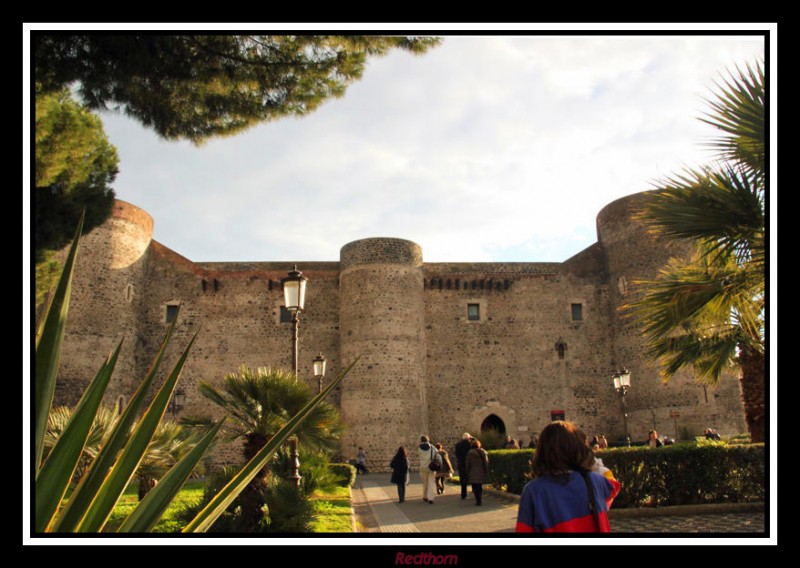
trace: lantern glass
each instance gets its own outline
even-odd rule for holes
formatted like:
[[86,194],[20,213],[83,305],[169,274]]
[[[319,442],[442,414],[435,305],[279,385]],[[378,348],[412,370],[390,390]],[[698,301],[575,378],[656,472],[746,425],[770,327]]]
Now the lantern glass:
[[295,268],[286,278],[282,279],[286,309],[293,311],[302,311],[304,308],[307,279]]
[[621,380],[620,375],[614,375],[613,378],[614,388],[618,390],[621,388]]
[[326,365],[326,360],[321,354],[316,357],[313,361],[314,377],[321,377],[325,375]]
[[631,383],[631,377],[630,373],[626,370],[623,370],[619,375],[621,386],[626,387],[630,387]]

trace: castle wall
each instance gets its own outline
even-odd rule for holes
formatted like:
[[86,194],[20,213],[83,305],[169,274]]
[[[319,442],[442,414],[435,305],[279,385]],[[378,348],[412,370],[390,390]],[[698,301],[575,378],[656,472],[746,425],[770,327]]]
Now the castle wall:
[[[611,202],[599,213],[597,218],[598,238],[606,252],[607,272],[609,276],[610,323],[614,331],[612,367],[627,367],[632,376],[632,386],[626,398],[629,417],[628,424],[631,437],[635,440],[645,440],[650,429],[679,438],[684,434],[692,435],[699,434],[707,427],[715,427],[727,432],[746,432],[740,401],[738,381],[732,376],[724,378],[717,388],[703,387],[694,379],[690,370],[681,371],[665,383],[660,379],[657,364],[644,357],[644,343],[638,330],[625,315],[622,307],[641,296],[642,288],[636,281],[656,278],[659,270],[670,258],[686,256],[690,251],[688,243],[658,239],[632,218],[647,200],[649,193],[640,193]],[[624,435],[621,422],[614,433],[617,438]]]
[[[142,336],[143,351],[151,355],[158,348],[168,326],[165,320],[166,305],[173,302],[180,305],[178,320],[166,359],[165,372],[171,367],[196,333],[196,337],[178,384],[185,393],[185,405],[177,416],[208,416],[219,418],[224,413],[201,395],[197,386],[200,381],[219,386],[226,374],[238,371],[241,366],[292,369],[291,323],[280,323],[280,307],[284,302],[280,281],[294,266],[289,263],[216,263],[194,264],[154,242],[148,276],[150,301],[145,314]],[[300,316],[299,337],[298,377],[316,390],[317,384],[313,377],[312,360],[321,351],[328,360],[328,375],[333,376],[339,371],[338,346],[338,263],[315,263],[310,267],[299,267],[309,279],[305,310]],[[213,464],[237,462],[241,459],[241,445],[237,443],[217,444],[211,455]]]
[[[425,358],[422,253],[420,245],[402,239],[374,238],[350,243],[341,249],[340,301],[341,357],[343,362],[349,362],[360,356],[359,362],[345,379],[342,386],[341,411],[348,429],[342,444],[345,457],[354,457],[359,447],[363,447],[375,468],[385,469],[399,446],[415,448],[420,436],[427,431],[427,396],[425,390]],[[412,463],[417,456],[412,450]]]
[[153,219],[144,211],[128,203],[117,201],[113,208],[111,217],[102,225],[82,237],[75,267],[66,332],[55,396],[56,403],[71,406],[76,404],[108,355],[124,340],[116,366],[115,379],[109,386],[108,400],[112,403],[123,389],[121,385],[131,386],[139,370],[135,355],[137,339],[140,329],[142,311],[148,300],[146,293],[146,278],[148,250],[153,230]]
[[[426,265],[426,326],[428,369],[428,387],[433,437],[451,448],[465,431],[480,437],[481,424],[492,414],[502,420],[508,434],[528,440],[551,420],[551,410],[563,410],[567,419],[592,432],[607,427],[609,397],[603,391],[610,355],[607,349],[608,307],[606,290],[563,270],[559,263],[517,265],[465,264]],[[480,320],[468,320],[468,304],[479,304]],[[581,320],[573,320],[572,304],[581,304]],[[560,353],[556,346],[557,342],[566,347]]]
[[[342,443],[342,459],[353,458],[359,446],[366,448],[370,468],[384,470],[399,445],[414,449],[423,433],[451,448],[465,431],[478,435],[486,419],[500,420],[509,435],[527,440],[551,420],[551,412],[559,410],[590,434],[603,433],[612,441],[625,438],[620,399],[612,385],[612,371],[623,366],[631,371],[633,384],[626,398],[631,438],[643,440],[651,427],[674,437],[694,436],[710,425],[728,434],[746,432],[737,380],[723,380],[717,389],[700,387],[687,371],[663,384],[656,364],[644,357],[643,341],[619,309],[638,295],[636,280],[653,277],[670,256],[687,254],[684,245],[657,241],[631,218],[648,194],[638,194],[612,202],[598,214],[598,242],[561,263],[423,263],[421,246],[407,240],[387,238],[364,239],[343,246],[339,262],[310,262],[297,266],[309,279],[306,304],[299,327],[299,378],[316,389],[311,360],[320,352],[328,358],[328,380],[357,357],[361,359],[330,398],[339,406],[348,429]],[[283,296],[280,281],[294,266],[291,262],[194,263],[152,239],[152,220],[143,210],[119,201],[110,220],[84,237],[80,249],[55,403],[74,405],[106,355],[125,337],[122,353],[108,392],[107,401],[127,400],[148,370],[168,328],[169,306],[180,306],[176,327],[157,381],[161,382],[196,334],[179,385],[186,399],[174,416],[221,416],[221,412],[198,393],[199,381],[216,384],[243,365],[291,368],[291,324],[279,321]],[[212,454],[212,465],[240,462],[240,444],[218,443]]]

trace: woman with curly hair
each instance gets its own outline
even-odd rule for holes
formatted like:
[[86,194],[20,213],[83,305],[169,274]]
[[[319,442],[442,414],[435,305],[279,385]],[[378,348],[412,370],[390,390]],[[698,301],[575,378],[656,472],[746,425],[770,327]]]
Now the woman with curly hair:
[[589,447],[586,435],[572,424],[564,421],[556,421],[547,425],[539,436],[536,452],[532,464],[532,480],[525,485],[521,496],[516,527],[516,532],[611,532],[607,512],[621,485],[595,456]]

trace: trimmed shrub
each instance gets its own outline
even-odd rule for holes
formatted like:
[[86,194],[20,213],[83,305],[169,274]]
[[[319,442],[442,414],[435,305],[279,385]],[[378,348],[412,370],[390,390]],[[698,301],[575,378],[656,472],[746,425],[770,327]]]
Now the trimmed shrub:
[[477,437],[480,441],[483,448],[488,451],[503,448],[505,441],[505,435],[497,430],[490,429],[480,433]]
[[343,487],[350,486],[354,486],[356,481],[356,469],[353,465],[345,463],[332,463],[328,466],[332,474],[333,474],[340,478],[338,485]]
[[526,476],[530,471],[530,464],[535,450],[527,449],[519,450],[488,450],[489,460],[489,479],[492,486],[498,489],[505,490],[513,493],[520,494],[524,486],[530,479]]
[[[654,449],[648,447],[612,448],[598,451],[597,455],[622,484],[622,489],[614,504],[615,508],[650,506],[661,506],[729,502],[756,502],[765,500],[765,452],[763,444],[740,445],[713,444],[698,446],[690,442]],[[533,450],[497,450],[490,452],[490,482],[496,488],[519,494],[527,481]]]
[[746,502],[763,501],[765,497],[765,453],[763,444],[740,445],[711,444],[699,446],[690,443],[673,445],[656,449],[640,448],[606,450],[597,454],[612,471],[624,487],[614,504],[618,507],[678,505],[729,502]]

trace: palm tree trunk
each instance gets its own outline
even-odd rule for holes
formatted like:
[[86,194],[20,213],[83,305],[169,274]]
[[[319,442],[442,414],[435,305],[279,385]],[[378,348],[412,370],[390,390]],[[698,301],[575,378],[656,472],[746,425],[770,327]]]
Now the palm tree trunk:
[[138,501],[142,501],[147,494],[156,484],[156,480],[147,476],[139,476]]
[[765,386],[765,358],[764,354],[747,347],[742,347],[739,354],[742,373],[741,379],[742,395],[746,420],[751,438],[751,443],[765,442],[766,391]]
[[[241,494],[242,510],[242,516],[246,530],[256,532],[264,516],[263,508],[265,504],[262,492],[266,489],[270,471],[268,467],[264,467],[251,481]],[[243,450],[245,462],[249,462],[268,442],[268,438],[256,433],[251,433],[246,436],[246,442]]]

